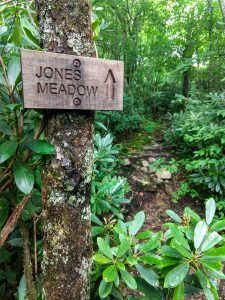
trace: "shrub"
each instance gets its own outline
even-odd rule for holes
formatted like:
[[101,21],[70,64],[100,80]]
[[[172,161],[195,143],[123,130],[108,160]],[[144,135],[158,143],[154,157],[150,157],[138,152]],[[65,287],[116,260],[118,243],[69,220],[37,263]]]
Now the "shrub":
[[202,95],[202,98],[198,95],[194,95],[187,101],[183,111],[174,114],[171,119],[172,123],[171,129],[167,131],[166,136],[167,141],[174,147],[176,154],[180,156],[180,165],[185,168],[186,172],[190,175],[188,179],[189,183],[207,190],[209,195],[212,194],[224,196],[225,180],[225,161],[224,157],[225,131],[225,93],[220,94],[210,93],[207,95]]
[[98,215],[110,212],[116,215],[118,218],[123,219],[120,209],[121,204],[125,204],[130,203],[130,200],[125,197],[129,190],[129,186],[125,179],[117,175],[116,167],[118,167],[119,163],[118,157],[119,150],[117,146],[112,146],[113,139],[112,135],[108,133],[104,136],[97,132],[95,136],[94,161],[94,165],[92,187],[91,203],[91,207],[92,213]]
[[125,132],[131,132],[140,129],[144,120],[144,110],[136,105],[134,108],[132,100],[129,96],[125,95],[124,98],[124,102],[123,111],[121,112],[114,111],[108,112],[97,112],[96,115],[96,120],[100,122],[105,124],[113,135],[118,135]]
[[[143,212],[140,212],[135,215],[133,220],[125,223],[121,221],[111,223],[111,227],[110,231],[104,230],[101,233],[102,237],[97,237],[97,250],[93,256],[94,268],[92,275],[92,286],[93,288],[92,299],[96,299],[96,285],[99,286],[98,293],[101,299],[111,299],[110,295],[117,299],[123,299],[127,296],[128,292],[127,288],[140,292],[146,296],[139,299],[164,299],[170,295],[173,295],[173,300],[180,300],[184,299],[185,295],[202,290],[208,300],[214,300],[219,299],[217,291],[217,279],[225,279],[225,275],[222,272],[222,261],[225,261],[224,250],[225,252],[225,245],[222,237],[218,232],[225,229],[225,220],[212,223],[216,208],[214,199],[209,199],[206,203],[205,219],[201,219],[199,215],[189,208],[185,208],[184,213],[181,218],[174,211],[168,210],[167,213],[176,223],[165,223],[163,227],[168,229],[163,236],[161,232],[155,233],[148,231],[139,232],[144,222],[145,217]],[[132,296],[127,299],[138,299]],[[102,222],[99,227],[104,227]]]

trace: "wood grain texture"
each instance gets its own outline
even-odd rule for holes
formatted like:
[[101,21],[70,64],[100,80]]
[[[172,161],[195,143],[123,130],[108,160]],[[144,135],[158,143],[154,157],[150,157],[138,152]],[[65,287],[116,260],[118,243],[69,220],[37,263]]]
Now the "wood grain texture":
[[24,103],[24,108],[57,109],[82,110],[122,110],[123,106],[123,85],[124,67],[123,62],[119,61],[108,60],[47,52],[27,50],[21,50],[22,68],[23,83]]

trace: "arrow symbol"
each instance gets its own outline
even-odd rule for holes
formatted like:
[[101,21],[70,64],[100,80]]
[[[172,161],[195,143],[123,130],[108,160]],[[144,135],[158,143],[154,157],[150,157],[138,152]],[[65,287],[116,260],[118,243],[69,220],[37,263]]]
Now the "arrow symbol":
[[114,75],[111,69],[109,69],[107,76],[105,80],[105,82],[107,86],[107,93],[108,101],[112,101],[114,99],[115,83],[116,83]]

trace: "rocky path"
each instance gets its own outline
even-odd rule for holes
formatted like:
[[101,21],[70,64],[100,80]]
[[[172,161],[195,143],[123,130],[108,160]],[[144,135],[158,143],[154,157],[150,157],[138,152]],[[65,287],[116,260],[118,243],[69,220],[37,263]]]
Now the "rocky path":
[[125,165],[123,168],[123,176],[127,178],[132,190],[131,195],[132,199],[132,203],[129,209],[130,214],[132,215],[141,210],[145,211],[146,216],[145,227],[154,230],[160,230],[163,223],[169,220],[166,214],[166,209],[172,209],[180,215],[182,214],[184,208],[187,206],[191,207],[201,214],[202,212],[202,208],[201,204],[187,196],[175,203],[173,200],[173,193],[177,190],[183,179],[181,174],[172,174],[168,169],[163,167],[155,168],[151,168],[151,165],[158,159],[164,159],[164,165],[167,165],[172,158],[170,153],[163,144],[163,139],[157,139],[149,145],[144,145],[142,151],[130,153],[125,160]]

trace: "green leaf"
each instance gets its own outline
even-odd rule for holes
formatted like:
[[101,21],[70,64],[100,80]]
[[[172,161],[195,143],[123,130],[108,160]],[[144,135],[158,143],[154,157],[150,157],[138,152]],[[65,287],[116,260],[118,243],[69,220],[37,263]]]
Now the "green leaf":
[[9,284],[11,284],[16,281],[16,273],[14,271],[10,270],[9,270],[5,272],[6,278]]
[[22,105],[18,103],[11,103],[6,105],[5,104],[5,108],[6,108],[11,111],[15,111],[21,109]]
[[16,46],[20,47],[22,40],[22,30],[21,25],[20,18],[19,14],[18,14],[15,21],[13,35],[12,33],[11,39],[14,43]]
[[[5,299],[2,297],[4,297],[6,288],[6,283],[4,282],[5,283],[1,283],[0,286],[0,295],[1,299]],[[1,281],[4,280],[5,276],[4,277],[4,272],[0,272],[3,274],[1,275],[0,276]],[[121,300],[123,300],[122,298]]]
[[204,220],[202,221],[200,221],[196,226],[194,232],[194,243],[195,249],[198,249],[200,246],[204,238],[207,231],[207,226]]
[[212,221],[215,214],[216,209],[216,205],[214,200],[215,199],[211,198],[206,202],[206,221],[208,225],[211,224]]
[[222,262],[212,262],[204,260],[202,263],[211,269],[212,268],[214,270],[221,270],[223,266]]
[[171,246],[175,248],[181,255],[187,258],[191,258],[192,257],[192,253],[191,253],[182,246],[177,240],[173,239],[172,238],[171,245]]
[[[203,264],[206,268],[207,269],[211,271],[210,273],[216,278],[225,280],[225,274],[221,271],[222,267],[222,263],[220,262],[213,262],[202,260]],[[217,267],[216,269],[217,265],[215,264],[219,264],[219,270]]]
[[103,224],[101,220],[94,214],[92,212],[91,217],[91,221],[95,223],[100,226],[103,226]]
[[113,259],[113,255],[109,246],[102,238],[98,237],[97,239],[97,243],[99,248],[103,253],[106,256],[112,260]]
[[92,225],[91,230],[92,237],[100,236],[103,232],[104,234],[105,229],[103,227],[97,226],[93,226]]
[[129,238],[127,238],[123,240],[119,246],[118,250],[117,255],[118,258],[122,256],[128,251],[129,251],[131,246],[131,242]]
[[95,254],[93,257],[93,260],[101,264],[108,264],[112,262],[110,259],[105,256],[101,254],[97,254],[99,253]]
[[153,254],[147,254],[149,255],[140,256],[139,259],[140,261],[150,265],[154,265],[158,267],[159,268],[163,267],[163,261],[161,257],[157,255]]
[[128,256],[126,260],[126,264],[127,263],[132,266],[137,264],[138,260],[137,257],[132,256]]
[[23,193],[28,194],[30,193],[33,187],[34,183],[34,177],[33,173],[25,163],[20,161],[16,161],[14,164],[13,169],[13,171],[15,182],[17,186]]
[[188,240],[193,241],[194,239],[194,228],[192,227],[190,227],[185,230],[185,234],[188,239]]
[[149,269],[144,267],[141,265],[137,264],[136,267],[136,268],[140,274],[143,279],[151,285],[155,287],[157,287],[159,284],[157,277],[157,274],[153,271]]
[[20,58],[16,56],[13,56],[10,60],[7,69],[8,77],[11,84],[13,88],[14,88],[20,76],[21,72],[21,67]]
[[204,242],[201,247],[201,251],[206,251],[210,249],[217,244],[222,241],[222,237],[216,232],[212,232],[207,238]]
[[135,279],[137,283],[137,288],[141,293],[145,295],[145,297],[139,299],[141,300],[162,300],[163,298],[162,293],[160,289],[157,289],[150,285],[143,279],[139,277],[135,277]]
[[145,217],[145,215],[143,211],[139,212],[135,215],[134,220],[130,222],[129,229],[129,234],[132,236],[134,236],[140,229],[144,223]]
[[213,294],[215,300],[219,300],[219,295],[218,294],[217,287],[216,287],[214,282],[210,279],[211,286],[211,290]]
[[151,237],[152,236],[152,232],[150,230],[146,230],[146,231],[139,233],[136,235],[136,239],[146,239]]
[[110,266],[104,270],[103,274],[103,278],[105,282],[113,282],[117,276],[117,271],[115,266],[113,265],[111,266]]
[[220,231],[225,230],[225,220],[222,220],[218,221],[211,226],[210,230],[213,231]]
[[119,220],[114,228],[114,231],[120,234],[124,234],[127,235],[127,228],[125,224],[120,220]]
[[144,243],[140,245],[139,250],[145,253],[146,252],[152,251],[154,249],[158,248],[160,244],[161,243],[157,240],[150,240],[146,243]]
[[209,281],[204,274],[199,268],[196,273],[196,274],[203,289],[205,295],[208,300],[215,300],[214,296],[211,290],[211,285]]
[[2,35],[6,33],[7,31],[7,26],[0,26],[0,35]]
[[27,294],[26,285],[26,280],[25,275],[23,275],[20,280],[19,286],[18,288],[18,292],[19,300],[25,300],[27,299],[26,294]]
[[175,289],[174,291],[173,300],[184,300],[184,282],[181,282]]
[[10,255],[11,255],[9,251],[2,247],[0,249],[0,263],[5,262],[3,263],[8,263],[10,260]]
[[115,286],[118,287],[119,287],[120,281],[120,279],[118,274],[116,271],[116,277],[114,281]]
[[32,45],[36,46],[34,47],[39,47],[39,43],[40,44],[38,39],[33,35],[32,31],[25,27],[23,27],[23,30],[27,39],[31,44]]
[[188,273],[189,269],[189,264],[185,263],[183,263],[173,269],[166,275],[164,283],[164,287],[167,288],[173,288],[177,286],[184,280]]
[[122,278],[126,284],[127,284],[130,289],[135,290],[137,289],[137,284],[134,278],[131,274],[124,270],[119,269],[121,270],[120,271]]
[[4,198],[3,198],[1,199],[0,200],[0,229],[3,226],[8,217],[9,211],[9,204],[8,199]]
[[107,297],[110,293],[112,289],[113,283],[111,282],[108,283],[103,280],[105,279],[103,279],[100,284],[99,287],[99,295],[101,299],[103,299]]
[[182,255],[174,248],[170,246],[164,245],[166,246],[162,246],[160,249],[160,252],[165,256],[167,256],[175,258],[182,258]]
[[7,243],[13,247],[22,247],[22,238],[11,238],[7,240]]
[[17,149],[18,145],[18,143],[14,140],[10,140],[5,142],[0,145],[0,163],[2,163],[8,159],[12,156],[13,156]]
[[187,241],[181,232],[181,230],[176,226],[178,225],[173,224],[169,224],[169,227],[171,231],[171,233],[175,239],[176,239],[178,243],[182,245],[183,247],[189,251],[190,251],[190,247]]
[[125,266],[122,262],[118,261],[117,260],[116,264],[119,269],[125,270]]
[[170,210],[166,210],[167,215],[174,220],[179,223],[181,223],[181,219],[178,214],[177,215],[174,211]]
[[32,140],[34,141],[29,141],[27,145],[33,151],[39,154],[46,155],[52,155],[56,152],[55,151],[54,145],[51,144],[45,141],[41,140]]
[[98,29],[101,23],[101,21],[102,20],[98,19],[93,22],[92,23],[92,30],[94,33],[97,29],[97,27]]
[[205,252],[205,255],[210,256],[218,256],[225,255],[225,246],[222,246],[220,247],[208,250]]
[[8,207],[6,208],[1,208],[0,206],[0,228],[3,226],[8,217],[9,211]]
[[225,255],[217,256],[206,256],[208,255],[204,256],[201,258],[204,262],[204,260],[211,261],[216,261],[214,262],[219,261],[225,261]]
[[183,262],[180,258],[178,259],[179,258],[165,257],[164,255],[163,260],[163,268],[170,266],[177,265],[178,265]]
[[199,215],[190,208],[188,207],[187,206],[184,210],[186,214],[190,216],[191,220],[195,223],[194,224],[198,223],[201,219]]
[[12,136],[13,134],[13,133],[10,127],[5,121],[1,120],[0,121],[0,132],[1,132],[9,136]]
[[104,130],[105,131],[107,131],[107,129],[103,123],[99,122],[95,122],[95,125]]

